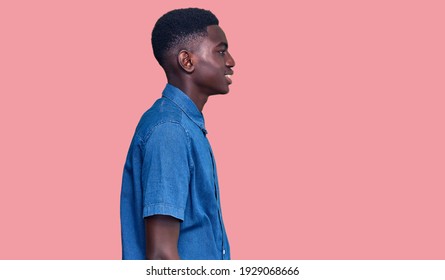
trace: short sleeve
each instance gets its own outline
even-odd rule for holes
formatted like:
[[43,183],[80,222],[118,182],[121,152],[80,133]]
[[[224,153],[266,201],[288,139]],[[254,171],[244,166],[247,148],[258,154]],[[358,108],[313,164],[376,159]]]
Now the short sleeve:
[[143,161],[142,168],[142,180],[144,197],[143,200],[143,217],[155,215],[168,215],[183,220],[189,190],[190,174],[191,167],[189,148],[189,138],[184,129],[180,124],[168,122],[156,126],[144,145]]

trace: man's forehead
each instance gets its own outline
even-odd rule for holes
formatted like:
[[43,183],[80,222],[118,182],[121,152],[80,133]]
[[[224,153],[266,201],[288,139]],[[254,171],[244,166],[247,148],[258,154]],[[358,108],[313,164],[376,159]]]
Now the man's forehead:
[[227,45],[227,40],[224,32],[219,25],[211,25],[207,27],[208,38],[210,39],[210,40],[218,45],[222,43],[223,44]]

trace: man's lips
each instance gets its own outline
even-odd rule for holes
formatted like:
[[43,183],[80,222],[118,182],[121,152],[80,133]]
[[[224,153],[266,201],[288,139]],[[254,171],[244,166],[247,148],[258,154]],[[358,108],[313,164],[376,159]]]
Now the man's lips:
[[231,84],[232,83],[232,79],[231,78],[233,74],[233,72],[227,74],[225,74],[225,77],[228,83]]

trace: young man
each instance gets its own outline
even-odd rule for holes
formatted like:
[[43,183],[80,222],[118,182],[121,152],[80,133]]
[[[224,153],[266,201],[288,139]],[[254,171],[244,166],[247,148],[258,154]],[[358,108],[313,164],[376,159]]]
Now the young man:
[[209,96],[228,93],[235,62],[228,50],[228,42],[217,18],[210,11],[194,8],[169,11],[158,20],[152,32],[152,44],[155,57],[166,73],[168,82],[160,98],[154,104],[141,118],[130,146],[124,169],[121,198],[121,220],[123,259],[230,259],[230,249],[222,218],[218,182],[214,157],[209,143],[207,139],[203,116],[201,112]]

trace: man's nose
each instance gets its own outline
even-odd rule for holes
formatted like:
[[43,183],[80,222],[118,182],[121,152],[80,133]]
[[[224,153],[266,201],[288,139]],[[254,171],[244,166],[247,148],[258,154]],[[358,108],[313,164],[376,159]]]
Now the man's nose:
[[229,52],[227,52],[226,66],[230,67],[234,67],[235,65],[235,61],[232,56],[231,56]]

